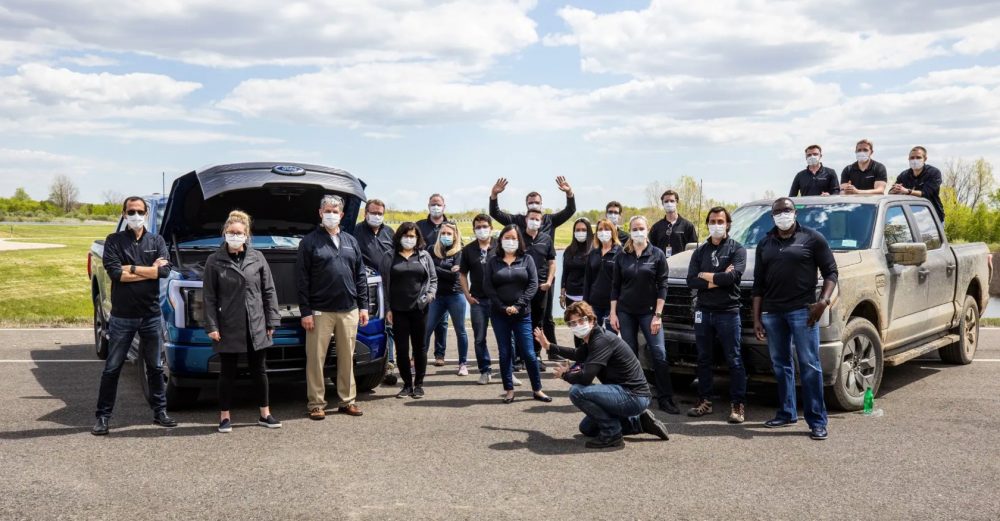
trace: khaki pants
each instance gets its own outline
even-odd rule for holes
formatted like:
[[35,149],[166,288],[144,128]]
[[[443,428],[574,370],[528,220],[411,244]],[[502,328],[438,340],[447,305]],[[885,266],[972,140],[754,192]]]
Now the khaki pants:
[[356,389],[353,368],[353,360],[359,316],[358,309],[347,312],[325,312],[315,311],[313,315],[315,327],[312,331],[307,331],[305,345],[307,361],[306,369],[308,404],[310,410],[317,407],[325,409],[327,405],[325,398],[325,384],[323,368],[331,336],[335,339],[337,362],[337,374],[336,378],[339,406],[346,406],[354,403],[356,396]]

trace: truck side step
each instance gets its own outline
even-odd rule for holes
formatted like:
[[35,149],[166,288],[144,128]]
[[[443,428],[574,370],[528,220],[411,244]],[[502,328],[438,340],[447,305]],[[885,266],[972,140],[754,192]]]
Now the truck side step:
[[920,345],[892,355],[885,358],[883,364],[888,367],[897,366],[924,354],[951,345],[960,340],[960,336],[955,334],[949,334],[925,344]]

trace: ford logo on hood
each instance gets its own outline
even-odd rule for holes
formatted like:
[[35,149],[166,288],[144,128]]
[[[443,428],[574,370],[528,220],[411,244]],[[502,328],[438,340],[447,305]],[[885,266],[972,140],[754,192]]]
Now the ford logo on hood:
[[277,165],[272,168],[272,172],[280,175],[291,176],[300,176],[305,175],[306,171],[302,168],[297,166],[289,165]]

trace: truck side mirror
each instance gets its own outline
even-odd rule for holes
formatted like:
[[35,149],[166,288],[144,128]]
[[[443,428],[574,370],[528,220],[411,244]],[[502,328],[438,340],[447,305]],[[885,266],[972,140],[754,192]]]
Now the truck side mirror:
[[919,242],[914,242],[910,243],[897,243],[889,246],[890,258],[893,263],[908,266],[918,266],[924,263],[927,257],[927,247],[925,243]]
[[700,243],[692,242],[691,243],[687,243],[685,247],[685,251],[689,251],[696,250],[699,244]]

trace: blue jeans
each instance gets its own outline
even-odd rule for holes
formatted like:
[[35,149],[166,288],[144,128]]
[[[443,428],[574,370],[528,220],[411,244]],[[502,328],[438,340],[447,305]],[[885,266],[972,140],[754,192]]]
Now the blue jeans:
[[[427,329],[429,331],[433,330],[434,338],[434,354],[435,358],[444,358],[446,353],[447,333],[449,325],[448,320],[448,314],[442,313],[439,319],[436,323],[428,322]],[[430,336],[428,334],[428,340],[424,346],[430,346],[429,340]],[[435,300],[442,297],[437,297]]]
[[623,435],[637,434],[642,432],[638,416],[650,406],[651,398],[647,396],[638,396],[615,384],[608,385],[602,384],[585,385],[573,384],[570,389],[569,398],[586,416],[580,423],[580,430],[583,435],[605,439],[616,438]]
[[519,315],[509,315],[492,309],[491,318],[500,356],[501,374],[504,390],[513,390],[513,363],[515,347],[525,365],[533,391],[540,391],[542,387],[539,367],[532,343],[532,325],[530,313]]
[[610,307],[599,307],[593,306],[592,308],[596,316],[596,325],[600,326],[605,329],[610,331],[617,332],[611,326],[609,321],[610,311]]
[[648,351],[652,359],[655,378],[655,383],[659,400],[672,399],[673,392],[662,327],[656,335],[652,334],[650,327],[653,316],[652,314],[637,315],[624,312],[618,312],[620,331],[621,337],[639,357],[638,344],[638,334],[640,330],[646,341]]
[[161,360],[161,351],[160,316],[133,319],[116,317],[112,315],[109,322],[110,343],[105,368],[102,372],[96,414],[98,418],[111,416],[115,404],[119,377],[134,337],[138,334],[140,339],[139,346],[139,355],[145,360],[149,391],[149,404],[155,413],[165,410],[166,406],[165,381]]
[[470,305],[470,310],[474,340],[474,346],[477,363],[480,374],[492,373],[491,359],[487,343],[487,331],[490,321],[490,303],[485,299],[486,301]]
[[802,308],[797,310],[784,312],[770,312],[762,314],[762,320],[767,336],[769,350],[778,388],[780,407],[775,417],[788,421],[795,421],[797,417],[796,396],[795,384],[796,380],[792,349],[793,345],[798,362],[803,399],[804,416],[810,428],[827,426],[827,414],[823,394],[824,390],[822,369],[819,358],[819,329],[818,324],[808,327],[808,308]]
[[[716,341],[720,344],[727,361],[730,373],[730,402],[736,404],[746,404],[747,374],[741,358],[741,319],[738,311],[722,312],[697,309],[695,326],[698,368],[697,369],[699,397],[706,400],[710,398],[713,385],[713,362],[714,348]],[[700,323],[697,317],[700,313]]]
[[[447,318],[450,314],[457,337],[459,357],[459,364],[467,364],[468,340],[465,324],[466,302],[463,294],[455,294],[453,295],[438,296],[429,304],[427,321],[428,329],[425,340],[425,346],[429,346],[432,326],[437,331],[442,325],[446,331],[448,324]],[[445,354],[444,341],[446,335],[437,335],[436,339],[441,341],[440,351],[436,341],[434,353],[435,358],[443,358]]]

